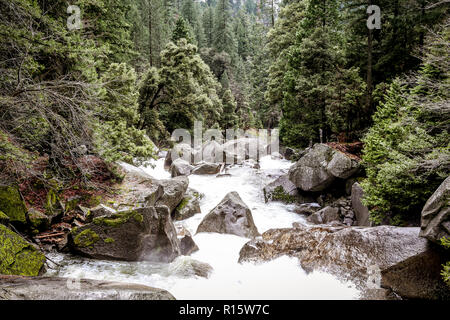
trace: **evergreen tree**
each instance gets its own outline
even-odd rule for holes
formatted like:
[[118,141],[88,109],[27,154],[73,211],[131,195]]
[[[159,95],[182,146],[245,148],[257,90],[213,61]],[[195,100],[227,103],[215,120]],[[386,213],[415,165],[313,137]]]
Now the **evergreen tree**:
[[214,48],[219,52],[223,51],[227,53],[232,57],[234,56],[236,48],[232,30],[232,19],[230,7],[229,0],[218,0],[215,10],[214,24],[213,44]]

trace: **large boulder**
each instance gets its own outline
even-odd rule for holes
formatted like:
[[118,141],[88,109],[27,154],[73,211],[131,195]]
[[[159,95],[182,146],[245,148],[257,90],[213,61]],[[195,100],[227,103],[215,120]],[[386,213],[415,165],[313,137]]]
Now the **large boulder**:
[[251,238],[257,237],[259,233],[254,223],[252,215],[250,210],[246,204],[242,200],[237,192],[229,192],[219,204],[206,215],[198,227],[197,233],[204,232],[212,232],[232,234],[244,237]]
[[174,160],[171,165],[170,168],[171,176],[173,177],[182,176],[186,176],[190,175],[194,167],[191,165],[186,161],[180,158]]
[[41,274],[46,270],[44,265],[46,260],[45,256],[32,245],[17,234],[0,223],[0,274],[12,275],[36,276]]
[[361,186],[357,182],[353,184],[351,192],[351,199],[352,207],[356,217],[356,225],[361,226],[370,226],[370,221],[369,219],[370,215],[369,210],[362,202],[362,200],[364,196],[364,192]]
[[219,163],[201,163],[192,170],[192,174],[197,175],[205,175],[216,174],[220,172],[221,164]]
[[74,228],[69,235],[68,242],[70,248],[75,252],[88,257],[98,259],[122,260],[131,261],[142,260],[161,261],[165,262],[170,261],[180,254],[179,242],[167,207],[144,207],[131,210],[117,212],[103,216],[98,216],[92,219],[92,222],[78,228]]
[[16,187],[5,185],[0,185],[0,210],[9,217],[10,222],[15,223],[25,224],[27,220],[27,209],[25,204],[21,197],[20,193]]
[[200,203],[199,200],[201,196],[200,193],[190,188],[188,188],[187,192],[181,201],[172,213],[172,217],[174,221],[183,220],[189,218],[198,213],[201,213]]
[[300,159],[297,163],[293,165],[289,172],[289,179],[299,188],[304,191],[314,192],[322,191],[329,187],[337,178],[346,179],[358,171],[359,165],[357,161],[347,156],[347,155],[324,144],[316,144],[313,148],[309,149]]
[[329,272],[345,279],[355,281],[361,289],[367,289],[372,281],[370,276],[374,270],[379,270],[375,275],[375,280],[379,279],[381,287],[390,289],[404,298],[443,299],[450,299],[450,292],[440,276],[441,265],[447,258],[426,240],[418,236],[419,228],[402,228],[390,226],[383,226],[370,228],[354,227],[341,227],[307,226],[295,223],[292,229],[273,229],[264,233],[261,239],[251,240],[241,249],[239,261],[265,261],[274,259],[282,255],[288,255],[298,258],[302,267],[307,271],[320,270]]
[[163,189],[163,195],[156,201],[155,205],[159,206],[160,205],[164,205],[168,207],[170,212],[171,212],[179,205],[183,198],[185,194],[188,187],[189,181],[187,177],[183,176],[180,176],[175,178],[171,179],[160,180],[159,182]]
[[0,276],[0,300],[176,300],[173,296],[165,290],[138,284],[84,279],[79,280],[75,279],[55,277],[29,277],[7,276]]
[[442,183],[426,203],[422,211],[420,236],[427,238],[427,239],[439,244],[442,238],[450,238],[450,175]]
[[311,214],[307,219],[308,222],[314,224],[326,224],[330,223],[334,221],[340,221],[339,208],[332,207],[328,206],[316,212]]

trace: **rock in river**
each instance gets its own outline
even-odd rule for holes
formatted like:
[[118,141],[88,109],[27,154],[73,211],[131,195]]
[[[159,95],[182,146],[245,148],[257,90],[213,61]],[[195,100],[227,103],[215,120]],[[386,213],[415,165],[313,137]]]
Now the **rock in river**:
[[419,237],[419,228],[402,228],[390,226],[383,226],[370,228],[352,227],[305,226],[295,222],[295,228],[287,229],[273,229],[266,232],[262,235],[262,240],[257,239],[249,242],[241,249],[239,261],[265,261],[274,259],[282,255],[288,255],[298,258],[303,268],[308,271],[317,270],[326,271],[347,279],[355,281],[361,286],[366,286],[369,279],[369,272],[374,268],[380,270],[381,287],[390,289],[404,298],[441,299],[450,299],[450,292],[440,275],[441,265],[448,259],[425,239]]
[[232,234],[244,237],[251,238],[257,237],[259,233],[254,223],[252,215],[250,210],[242,200],[237,192],[229,192],[218,205],[207,214],[198,227],[197,232],[212,232]]
[[311,192],[323,191],[333,183],[337,178],[346,179],[356,173],[359,167],[359,163],[345,154],[332,148],[325,144],[316,144],[313,148],[309,149],[306,153],[297,163],[293,165],[289,172],[289,179],[299,188],[304,191]]
[[436,243],[440,243],[441,239],[445,237],[450,239],[450,177],[447,177],[445,180],[428,200],[425,205],[422,211],[421,226],[421,230],[420,235]]
[[170,261],[180,254],[179,242],[167,207],[163,206],[155,208],[153,207],[147,207],[130,210],[122,211],[112,214],[97,217],[92,219],[92,222],[78,228],[74,228],[69,235],[69,245],[72,250],[85,256],[98,259],[104,259],[134,261],[139,260],[161,261],[164,262]]
[[103,281],[84,279],[80,280],[56,277],[29,277],[7,276],[0,276],[0,300],[176,300],[168,291],[162,289],[154,288],[143,285],[119,282]]

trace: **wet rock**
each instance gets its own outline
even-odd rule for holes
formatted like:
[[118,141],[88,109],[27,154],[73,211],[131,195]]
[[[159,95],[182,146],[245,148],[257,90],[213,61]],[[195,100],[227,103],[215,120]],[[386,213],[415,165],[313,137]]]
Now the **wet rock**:
[[296,186],[289,179],[288,175],[283,175],[263,188],[265,202],[274,201],[281,201],[285,203],[291,203],[296,202],[299,193]]
[[172,262],[169,266],[169,271],[171,275],[175,275],[179,277],[186,278],[190,277],[195,276],[206,278],[212,273],[213,269],[209,264],[196,260],[186,256],[180,256]]
[[313,214],[321,209],[321,206],[317,203],[305,203],[303,204],[298,205],[294,208],[294,212],[300,214],[306,215],[310,215]]
[[179,158],[175,160],[171,163],[170,169],[171,175],[172,177],[183,176],[187,176],[191,174],[191,171],[195,168],[186,161],[180,158]]
[[447,177],[428,200],[425,205],[422,211],[420,236],[424,237],[433,242],[440,243],[442,238],[450,238],[450,177]]
[[7,276],[0,276],[0,300],[99,300],[176,300],[167,290],[154,288],[138,284],[134,284],[119,282],[103,281],[84,279],[74,279],[54,277],[29,277]]
[[96,259],[123,260],[130,261],[143,260],[160,261],[165,262],[170,261],[180,254],[179,242],[167,207],[146,207],[130,210],[117,212],[111,215],[99,216],[92,219],[92,222],[81,227],[72,229],[68,238],[68,244],[72,251],[81,255]]
[[261,239],[251,240],[241,249],[239,261],[266,261],[274,259],[282,255],[288,255],[298,258],[303,268],[308,271],[317,270],[326,271],[348,280],[356,281],[361,288],[367,288],[370,273],[374,268],[380,271],[376,273],[383,288],[389,288],[404,298],[443,299],[450,297],[448,288],[440,276],[441,264],[448,259],[425,239],[418,237],[419,228],[402,228],[390,226],[383,226],[370,228],[352,227],[305,226],[295,222],[293,229],[273,229],[264,233]]
[[359,166],[358,162],[348,157],[344,154],[324,144],[316,144],[313,148],[309,149],[305,154],[289,171],[289,179],[299,188],[304,191],[313,192],[322,191],[329,187],[334,182],[336,178],[346,179],[358,171]]
[[188,178],[184,176],[180,176],[172,179],[167,179],[159,181],[163,189],[163,195],[156,201],[155,205],[157,206],[164,205],[168,207],[170,212],[171,212],[179,205],[183,198],[188,187],[189,182]]
[[356,225],[361,226],[370,226],[370,222],[369,218],[370,216],[369,211],[367,207],[363,205],[361,200],[363,199],[364,195],[363,189],[361,187],[358,183],[354,183],[352,187],[351,198],[352,207],[356,217]]
[[201,196],[200,193],[192,189],[188,188],[186,193],[182,200],[175,209],[172,214],[173,220],[177,221],[182,220],[189,218],[198,213],[201,213],[200,203],[199,200]]
[[36,276],[42,274],[45,270],[44,264],[46,260],[45,256],[32,245],[16,233],[12,231],[0,223],[0,274],[13,275]]
[[194,252],[199,250],[190,233],[184,226],[180,225],[175,225],[177,236],[180,242],[180,246],[181,254],[187,256],[193,253]]
[[192,170],[192,174],[197,175],[203,175],[216,174],[220,172],[221,164],[219,163],[203,163],[197,166]]
[[27,209],[23,200],[22,199],[18,189],[16,187],[5,185],[0,185],[0,209],[5,215],[9,217],[9,221],[12,223],[16,223],[25,224],[27,219]]
[[197,232],[212,232],[232,234],[249,238],[253,238],[259,235],[250,210],[246,204],[242,200],[237,192],[229,192],[219,204],[207,214],[198,227]]
[[315,224],[325,224],[330,223],[333,221],[340,221],[339,210],[338,208],[328,207],[326,207],[310,215],[307,219],[308,222]]

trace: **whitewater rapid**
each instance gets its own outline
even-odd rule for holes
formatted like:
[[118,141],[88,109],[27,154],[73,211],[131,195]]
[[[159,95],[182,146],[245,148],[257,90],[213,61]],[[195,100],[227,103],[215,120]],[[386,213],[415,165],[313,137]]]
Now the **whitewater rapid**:
[[[61,265],[55,269],[47,271],[48,275],[56,275],[66,277],[118,281],[142,284],[167,290],[178,299],[225,299],[358,299],[359,292],[353,283],[342,281],[327,273],[321,272],[306,273],[300,266],[296,258],[282,257],[270,262],[257,264],[251,263],[238,264],[239,250],[249,239],[231,235],[212,233],[203,233],[195,234],[197,227],[205,215],[221,201],[228,192],[236,191],[251,210],[258,231],[262,233],[272,228],[290,228],[293,222],[304,222],[304,217],[293,212],[293,206],[275,202],[265,203],[262,189],[266,185],[288,171],[292,163],[286,160],[274,159],[268,156],[260,160],[260,169],[254,169],[249,165],[233,166],[227,171],[231,176],[217,178],[213,175],[189,175],[189,187],[203,194],[200,204],[202,213],[177,223],[182,225],[191,232],[199,250],[191,255],[192,258],[210,264],[214,269],[209,278],[174,274],[169,264],[158,264],[146,262],[122,262],[95,260],[59,254],[50,255],[51,259]],[[164,169],[164,158],[151,163],[155,166],[140,167],[145,171],[157,179],[170,178],[170,174]]]

